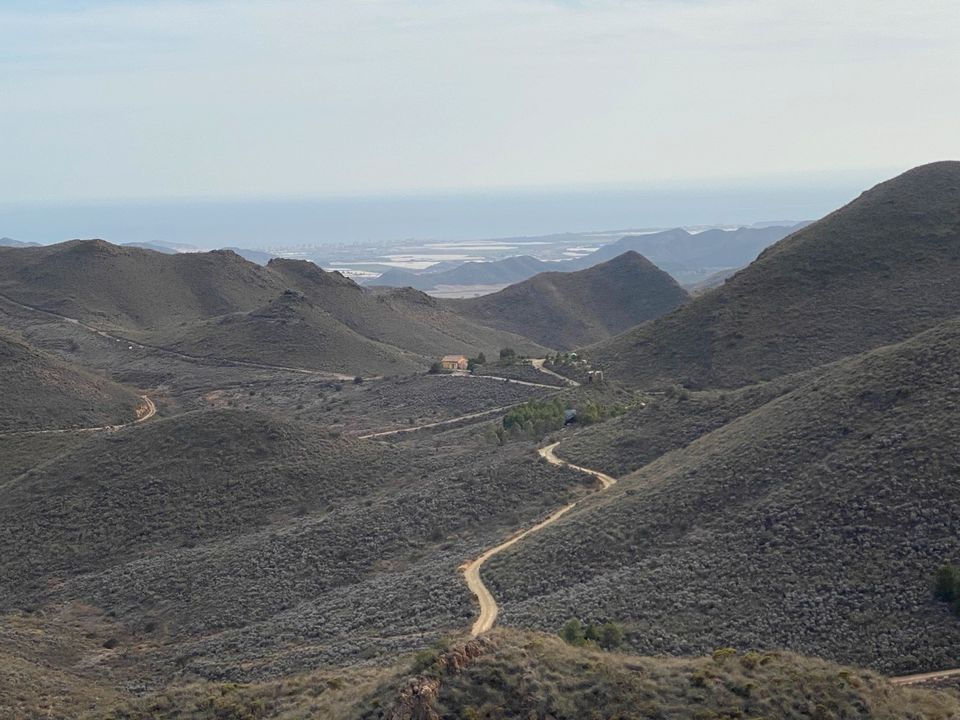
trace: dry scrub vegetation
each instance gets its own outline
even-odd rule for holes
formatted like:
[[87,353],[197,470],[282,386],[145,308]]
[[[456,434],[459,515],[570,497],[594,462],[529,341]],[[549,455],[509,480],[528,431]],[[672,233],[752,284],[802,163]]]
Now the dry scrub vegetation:
[[486,582],[501,601],[503,623],[553,629],[573,614],[590,621],[624,620],[632,646],[643,653],[692,654],[725,645],[793,650],[888,671],[915,671],[960,665],[960,625],[930,593],[931,578],[944,559],[959,555],[960,461],[956,434],[960,381],[960,323],[953,321],[907,342],[829,366],[793,390],[626,477],[612,490],[587,500],[558,523],[490,561]]

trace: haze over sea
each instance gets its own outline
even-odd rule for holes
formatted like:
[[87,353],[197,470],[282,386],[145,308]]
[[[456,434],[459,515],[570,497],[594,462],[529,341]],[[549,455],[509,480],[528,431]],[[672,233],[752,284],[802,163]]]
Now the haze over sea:
[[66,204],[0,205],[0,235],[26,242],[52,243],[74,238],[102,238],[116,243],[162,241],[183,243],[208,248],[226,246],[267,248],[344,243],[383,243],[411,238],[453,240],[658,227],[749,224],[774,220],[799,220],[818,217],[852,199],[864,187],[885,176],[883,171],[821,177],[810,176],[661,187],[499,190],[455,193],[301,199],[177,199],[109,201]]

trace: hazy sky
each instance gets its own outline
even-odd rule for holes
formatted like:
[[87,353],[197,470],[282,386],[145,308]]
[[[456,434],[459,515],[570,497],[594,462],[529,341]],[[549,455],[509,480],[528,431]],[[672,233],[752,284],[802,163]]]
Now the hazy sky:
[[374,0],[206,0],[143,2],[117,0],[5,1],[0,4],[0,200],[11,202],[190,196],[304,196],[539,186],[680,184],[692,178],[783,176],[798,172],[847,173],[879,168],[901,170],[926,161],[960,157],[960,2],[956,0]]

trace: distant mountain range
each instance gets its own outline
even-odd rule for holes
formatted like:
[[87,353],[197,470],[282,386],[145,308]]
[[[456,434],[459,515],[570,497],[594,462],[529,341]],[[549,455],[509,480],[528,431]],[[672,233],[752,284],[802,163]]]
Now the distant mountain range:
[[555,271],[564,272],[586,269],[629,251],[637,252],[671,274],[681,275],[686,271],[709,269],[719,271],[743,266],[752,261],[765,248],[808,223],[759,227],[743,227],[733,230],[714,229],[693,233],[681,228],[646,234],[625,236],[582,257],[563,261],[545,261],[529,256],[517,256],[489,262],[466,262],[450,267],[449,263],[439,264],[423,270],[391,269],[365,284],[383,286],[408,287],[428,291],[447,286],[507,285],[525,280],[541,272]]
[[25,247],[36,246],[36,243],[23,242],[12,239],[13,238],[4,237],[0,239],[0,247]]

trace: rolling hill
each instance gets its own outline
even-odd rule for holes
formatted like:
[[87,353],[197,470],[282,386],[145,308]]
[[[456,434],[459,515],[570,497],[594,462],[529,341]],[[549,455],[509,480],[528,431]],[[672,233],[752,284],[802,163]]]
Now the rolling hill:
[[807,376],[799,386],[716,428],[676,451],[664,446],[660,456],[537,535],[491,561],[489,576],[502,603],[504,623],[543,628],[557,628],[571,613],[593,621],[615,618],[628,624],[634,647],[644,653],[690,654],[720,647],[782,648],[888,671],[915,671],[960,666],[960,625],[947,607],[933,598],[930,585],[938,567],[960,558],[960,540],[954,530],[960,522],[960,460],[956,440],[960,386],[960,320],[950,321],[907,341],[835,363]]
[[[0,628],[8,626],[7,618],[26,610],[42,626],[63,609],[80,608],[101,620],[100,644],[111,639],[124,650],[104,657],[96,672],[101,678],[133,670],[153,684],[180,676],[249,679],[281,675],[325,665],[343,665],[416,649],[468,623],[473,606],[456,570],[468,553],[511,531],[519,515],[536,517],[580,485],[578,476],[543,466],[517,445],[492,455],[475,455],[459,441],[450,448],[404,446],[340,436],[315,424],[279,419],[256,411],[218,410],[177,415],[114,433],[92,435],[69,447],[50,448],[44,462],[16,479],[0,481],[0,603]],[[9,648],[0,629],[0,657]]]
[[471,320],[533,339],[547,346],[567,350],[604,339],[673,310],[688,300],[688,295],[669,275],[635,252],[629,251],[609,261],[579,272],[547,272],[489,295],[467,300],[449,300],[446,305]]
[[306,368],[344,374],[373,375],[396,375],[420,371],[431,362],[427,357],[404,352],[398,348],[374,341],[356,332],[316,305],[298,291],[289,290],[261,308],[200,321],[178,328],[151,333],[149,337],[152,342],[174,351],[193,356],[221,360],[226,359],[288,367]]
[[328,273],[309,262],[274,259],[262,267],[227,250],[204,253],[166,254],[96,241],[72,241],[54,246],[0,249],[0,294],[19,302],[79,320],[140,342],[202,357],[300,367],[350,374],[394,374],[426,369],[435,358],[447,354],[495,353],[507,345],[526,355],[544,355],[547,349],[523,338],[477,324],[450,311],[420,292],[373,293],[337,273]]
[[850,204],[770,247],[753,263],[716,288],[657,321],[625,333],[589,349],[592,360],[618,378],[635,386],[682,384],[692,387],[736,387],[802,370],[906,338],[958,313],[960,300],[960,162],[943,162],[919,167],[867,191]]
[[0,330],[0,433],[27,430],[47,430],[77,427],[91,427],[123,423],[134,420],[141,398],[131,390],[30,347],[19,336]]
[[349,328],[372,340],[394,346],[409,352],[432,358],[452,353],[495,355],[502,347],[512,347],[522,354],[541,357],[547,348],[510,332],[487,327],[453,312],[442,302],[416,290],[398,289],[368,291],[336,272],[327,272],[307,261],[274,259],[268,266],[269,270],[282,277],[287,285],[303,292],[305,297]]
[[31,248],[0,248],[0,292],[14,300],[113,329],[151,330],[258,307],[280,294],[285,289],[257,266],[228,251],[170,254],[135,247],[114,245],[101,240],[73,240],[61,244]]

